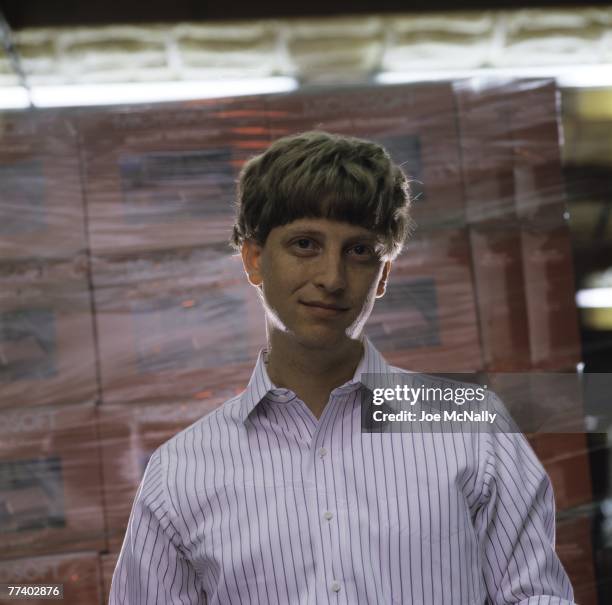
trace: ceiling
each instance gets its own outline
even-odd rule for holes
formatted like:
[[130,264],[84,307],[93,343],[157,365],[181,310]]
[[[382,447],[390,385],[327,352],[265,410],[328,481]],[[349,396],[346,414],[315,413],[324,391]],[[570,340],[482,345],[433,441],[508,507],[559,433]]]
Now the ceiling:
[[[16,30],[34,27],[72,25],[97,25],[121,23],[141,23],[197,21],[234,20],[257,18],[342,15],[375,13],[379,14],[467,10],[476,9],[518,9],[522,7],[579,7],[584,8],[585,4],[576,1],[542,0],[533,2],[506,0],[466,0],[458,6],[455,0],[313,0],[302,3],[283,0],[235,0],[231,2],[192,0],[149,0],[145,3],[125,0],[107,0],[99,3],[76,0],[51,1],[47,0],[0,0],[0,7],[11,27]],[[609,1],[590,0],[588,6],[599,6],[610,5]]]

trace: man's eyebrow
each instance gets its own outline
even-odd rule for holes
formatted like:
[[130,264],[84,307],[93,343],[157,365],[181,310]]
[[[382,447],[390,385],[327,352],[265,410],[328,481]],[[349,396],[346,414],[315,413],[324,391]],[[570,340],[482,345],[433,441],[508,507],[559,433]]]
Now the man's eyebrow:
[[[351,243],[357,241],[363,242],[364,241],[372,243],[376,243],[381,241],[379,236],[370,232],[366,232],[366,233],[348,236],[344,241],[346,243]],[[287,236],[290,237],[297,235],[301,235],[325,238],[325,233],[314,229],[302,228],[304,229],[296,228],[292,228],[288,231]]]
[[289,229],[287,233],[288,236],[291,236],[299,234],[300,235],[318,236],[320,237],[325,235],[321,232],[313,229],[303,228],[299,228],[295,227]]

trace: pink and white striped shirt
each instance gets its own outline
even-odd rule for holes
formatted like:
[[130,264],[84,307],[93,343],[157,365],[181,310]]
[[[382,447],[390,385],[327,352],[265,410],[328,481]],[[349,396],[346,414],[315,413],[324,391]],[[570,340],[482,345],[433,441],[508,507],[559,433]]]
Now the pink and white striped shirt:
[[262,350],[246,390],[165,443],[152,456],[136,497],[111,589],[110,605],[190,604],[284,605],[425,604],[445,605],[518,604],[564,605],[573,603],[572,585],[554,551],[555,520],[553,491],[548,477],[523,435],[508,433],[363,433],[361,426],[360,374],[405,371],[389,366],[365,335],[364,354],[352,380],[333,390],[319,420],[293,392],[275,387],[268,377]]

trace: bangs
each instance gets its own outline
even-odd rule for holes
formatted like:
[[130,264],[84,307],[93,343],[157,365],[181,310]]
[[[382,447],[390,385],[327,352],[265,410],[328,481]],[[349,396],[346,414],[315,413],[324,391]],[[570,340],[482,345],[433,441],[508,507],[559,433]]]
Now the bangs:
[[379,204],[374,200],[368,200],[350,195],[345,195],[334,192],[323,191],[317,192],[311,190],[302,193],[298,196],[284,199],[275,205],[275,214],[272,218],[274,224],[285,224],[303,218],[321,218],[344,222],[370,229],[379,230],[383,229],[378,220],[373,220],[376,215],[380,215]]
[[365,167],[341,158],[326,158],[325,167],[311,159],[294,166],[283,175],[278,175],[272,195],[267,204],[270,208],[269,223],[273,225],[282,225],[301,218],[324,218],[349,223],[384,233],[388,232],[391,227],[391,217],[384,210],[391,200],[385,200],[383,192],[389,175],[374,175],[371,167]]

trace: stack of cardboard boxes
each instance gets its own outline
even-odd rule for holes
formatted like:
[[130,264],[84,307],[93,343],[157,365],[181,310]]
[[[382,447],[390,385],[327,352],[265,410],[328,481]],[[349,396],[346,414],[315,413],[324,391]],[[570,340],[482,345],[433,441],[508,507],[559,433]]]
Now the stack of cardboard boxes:
[[64,583],[66,603],[98,603],[100,596],[99,553],[106,548],[99,440],[95,401],[97,397],[96,363],[86,251],[86,237],[77,136],[73,120],[56,113],[8,114],[0,117],[0,543],[0,582]]
[[[577,312],[574,300],[573,264],[561,167],[558,92],[552,82],[524,81],[487,85],[471,82],[455,84],[475,285],[485,368],[491,372],[574,372],[581,357]],[[587,441],[576,422],[571,433],[538,432],[527,436],[552,480],[558,511],[590,503],[592,494]],[[596,603],[590,519],[584,517],[558,524],[557,531],[558,553],[572,578],[578,603]],[[564,394],[555,391],[552,381],[535,376],[525,394],[534,414],[545,410],[545,399],[558,398],[560,403]],[[574,419],[582,414],[580,396],[572,399],[580,408]]]
[[[460,83],[309,92],[205,102],[162,108],[128,108],[82,111],[39,117],[1,117],[0,175],[9,188],[0,205],[0,283],[0,405],[2,412],[0,450],[0,532],[7,545],[0,554],[0,576],[16,581],[37,555],[41,577],[71,583],[66,603],[95,603],[106,598],[134,495],[151,452],[164,441],[245,388],[265,333],[260,302],[227,244],[232,223],[235,182],[242,163],[277,137],[314,128],[369,138],[382,143],[412,179],[413,213],[418,229],[394,265],[386,295],[377,302],[366,332],[391,363],[415,370],[434,372],[574,371],[580,355],[569,240],[560,167],[556,89],[548,82],[516,82],[482,88]],[[583,435],[536,435],[530,439],[552,478],[559,510],[591,501],[588,456]],[[584,520],[557,528],[558,551],[572,576],[579,603],[594,603],[589,524]]]
[[257,297],[245,281],[240,259],[232,256],[227,244],[233,220],[233,199],[237,174],[245,159],[266,147],[270,141],[261,100],[243,100],[203,103],[196,106],[143,111],[123,110],[83,115],[78,122],[83,144],[83,159],[92,261],[92,273],[103,402],[168,401],[183,397],[196,398],[199,392],[245,384],[264,332],[257,316]]

